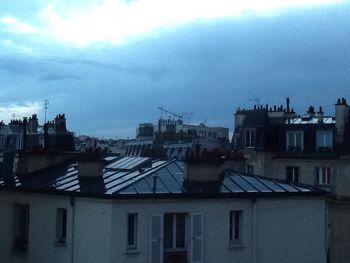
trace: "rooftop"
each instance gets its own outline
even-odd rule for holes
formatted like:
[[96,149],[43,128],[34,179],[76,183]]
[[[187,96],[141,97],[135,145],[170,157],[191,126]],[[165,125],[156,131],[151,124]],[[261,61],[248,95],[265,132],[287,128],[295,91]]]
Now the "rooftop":
[[[316,117],[304,116],[300,117],[293,118],[286,120],[286,124],[319,124],[320,122],[318,117]],[[335,124],[335,118],[330,116],[325,116],[324,118],[323,116],[321,123],[326,124]]]
[[[0,178],[0,189],[5,189],[35,192],[42,192],[56,194],[77,195],[108,198],[130,198],[179,197],[202,197],[207,193],[195,194],[191,193],[183,186],[184,178],[184,162],[173,160],[153,160],[149,158],[139,157],[125,157],[123,158],[104,158],[105,163],[102,176],[97,178],[84,178],[78,176],[78,166],[76,161],[72,161],[31,174],[20,177],[14,176],[12,185],[5,184],[5,180]],[[263,178],[263,177],[245,174],[234,171],[226,170],[224,174],[223,179],[217,191],[207,194],[211,197],[233,197],[287,195],[323,195],[328,193],[320,189],[306,185],[299,185],[274,179]]]

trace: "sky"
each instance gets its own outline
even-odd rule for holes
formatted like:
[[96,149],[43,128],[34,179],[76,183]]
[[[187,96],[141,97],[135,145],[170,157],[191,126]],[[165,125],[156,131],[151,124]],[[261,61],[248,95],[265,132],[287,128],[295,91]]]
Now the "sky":
[[233,130],[233,116],[237,108],[252,108],[255,103],[274,105],[285,104],[286,97],[290,97],[292,106],[299,114],[304,114],[309,106],[323,106],[326,115],[334,115],[334,105],[338,97],[350,98],[350,1],[310,0],[248,0],[244,1],[226,0],[69,0],[32,0],[24,1],[0,0],[0,118],[6,123],[12,118],[22,118],[37,112],[41,124],[45,117],[45,100],[48,100],[47,119],[51,120],[59,113],[66,113],[68,129],[79,135],[83,134],[105,138],[134,138],[139,123],[146,122],[156,123],[161,114],[159,106],[176,113],[190,113],[190,123],[197,124],[204,122],[209,126],[223,126]]

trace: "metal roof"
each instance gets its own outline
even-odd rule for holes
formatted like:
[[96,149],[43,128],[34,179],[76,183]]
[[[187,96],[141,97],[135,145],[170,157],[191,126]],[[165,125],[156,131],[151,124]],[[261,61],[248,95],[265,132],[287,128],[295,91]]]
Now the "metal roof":
[[[107,197],[119,197],[126,196],[130,197],[147,196],[155,197],[158,195],[175,196],[182,196],[192,194],[183,186],[184,178],[184,162],[173,160],[152,160],[148,158],[140,157],[124,157],[105,166],[102,176],[98,178],[88,178],[78,177],[78,167],[76,162],[67,163],[38,173],[20,177],[14,176],[14,183],[10,188],[0,177],[0,188],[6,188],[33,191],[40,191],[56,193],[91,195]],[[325,194],[326,192],[320,189],[310,186],[304,185],[299,185],[274,179],[240,173],[235,171],[226,171],[224,175],[223,179],[215,193],[220,196],[244,195],[255,194],[263,195],[278,194],[291,194],[295,195],[304,194]],[[148,163],[146,167],[139,168],[141,163]],[[150,160],[151,165],[148,164]]]
[[[292,118],[288,120],[286,120],[286,124],[319,124],[318,117],[303,116],[303,117]],[[335,124],[335,120],[334,118],[329,116],[325,116],[324,118],[323,116],[323,122],[321,123],[328,124]]]

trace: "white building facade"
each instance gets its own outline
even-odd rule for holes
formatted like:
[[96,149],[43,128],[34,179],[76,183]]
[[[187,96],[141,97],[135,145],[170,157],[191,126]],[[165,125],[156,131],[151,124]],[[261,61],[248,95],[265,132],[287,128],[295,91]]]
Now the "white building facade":
[[[152,263],[169,262],[173,258],[180,260],[175,262],[290,262],[325,262],[326,249],[325,226],[325,205],[322,197],[259,198],[219,199],[198,199],[190,200],[184,199],[112,200],[27,193],[1,192],[1,222],[0,255],[3,262],[118,262],[148,262]],[[27,251],[16,250],[14,246],[15,232],[15,207],[19,204],[29,206],[28,231]],[[57,235],[57,209],[67,209],[66,238],[60,242]],[[130,216],[134,216],[134,228],[130,229]],[[238,217],[240,222],[233,222]]]
[[[225,172],[217,189],[210,192],[197,191],[198,181],[190,186],[184,184],[184,178],[191,179],[184,172],[183,163],[174,161],[153,161],[150,167],[148,158],[125,158],[106,165],[100,178],[81,178],[74,163],[57,168],[54,173],[32,175],[34,178],[15,178],[16,186],[8,187],[0,179],[0,262],[61,263],[113,263],[203,263],[222,262],[263,263],[296,262],[318,263],[326,261],[325,192],[309,186],[288,184],[284,182],[229,171]],[[142,162],[147,166],[141,167]]]

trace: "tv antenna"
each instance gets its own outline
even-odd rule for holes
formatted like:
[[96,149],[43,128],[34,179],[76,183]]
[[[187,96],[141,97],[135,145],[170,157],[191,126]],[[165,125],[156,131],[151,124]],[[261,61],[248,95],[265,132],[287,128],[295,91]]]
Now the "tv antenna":
[[49,103],[48,100],[45,100],[44,102],[44,106],[45,114],[44,123],[46,123],[47,115],[47,111]]
[[158,107],[159,111],[160,109],[161,115],[161,119],[165,118],[167,113],[168,115],[169,113],[169,119],[171,115],[173,119],[177,118],[183,122],[189,122],[191,115],[193,115],[193,113],[183,112],[179,113],[175,113],[166,109],[162,106]]

